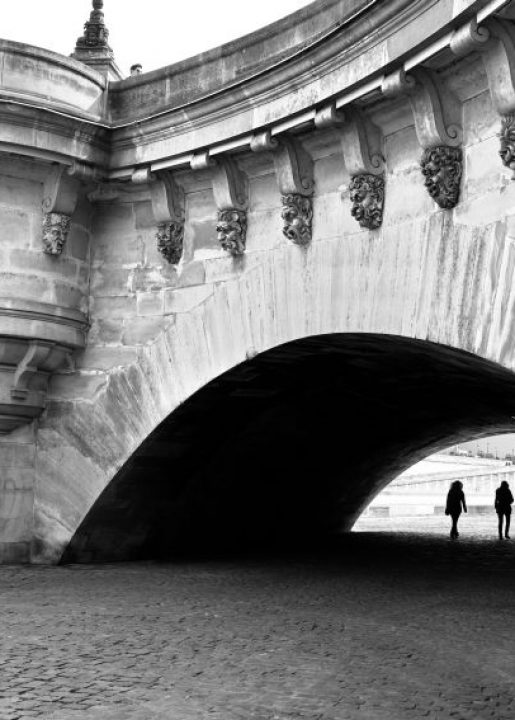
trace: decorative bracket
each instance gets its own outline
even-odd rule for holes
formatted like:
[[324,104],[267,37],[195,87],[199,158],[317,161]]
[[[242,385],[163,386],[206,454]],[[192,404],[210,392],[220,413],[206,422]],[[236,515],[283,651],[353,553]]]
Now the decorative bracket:
[[13,382],[11,390],[11,398],[18,400],[25,399],[29,392],[29,386],[33,377],[40,375],[41,373],[40,369],[47,359],[55,346],[56,343],[40,341],[31,341],[24,356],[18,364],[14,374]]
[[421,167],[425,180],[425,185],[430,195],[440,207],[447,209],[454,207],[458,203],[460,182],[462,174],[462,153],[460,147],[462,141],[461,108],[456,98],[437,83],[434,75],[426,69],[418,68],[408,75],[402,69],[384,79],[382,89],[386,96],[406,95],[410,100],[419,144],[424,150],[421,160]]
[[363,228],[378,229],[382,223],[384,203],[384,158],[382,152],[382,138],[380,130],[358,109],[349,107],[339,113],[333,103],[318,111],[315,117],[315,125],[320,128],[333,126],[338,131],[346,167],[351,177],[349,189],[352,206],[351,213]]
[[185,215],[184,210],[184,194],[182,190],[176,183],[171,173],[167,172],[162,172],[156,177],[148,171],[140,171],[133,175],[133,182],[140,183],[149,183],[152,208],[157,227],[156,237],[158,250],[167,262],[174,265],[179,263],[183,252]]
[[215,159],[206,152],[193,156],[190,164],[193,170],[212,169],[213,194],[218,211],[218,219],[216,227],[218,241],[223,249],[234,256],[240,256],[244,254],[246,247],[247,217],[248,196],[246,179],[233,157],[221,155]]
[[480,52],[485,66],[492,103],[497,111],[502,117],[502,126],[499,134],[501,145],[499,153],[505,166],[513,170],[515,180],[515,24],[509,21],[492,18],[479,27],[475,20],[455,32],[450,44],[451,49],[458,57],[475,50]]
[[341,145],[346,167],[351,177],[364,174],[382,175],[384,171],[384,158],[382,152],[382,137],[379,128],[375,125],[357,108],[348,107],[342,112],[335,111],[331,117],[336,120],[336,126],[340,134]]
[[456,147],[462,143],[461,108],[456,98],[442,87],[438,85],[434,75],[425,68],[416,68],[408,75],[402,69],[383,79],[382,91],[385,96],[393,96],[404,95],[409,98],[413,113],[416,131],[419,143],[423,149],[444,145]]
[[247,194],[246,179],[234,160],[229,156],[220,156],[214,165],[213,184],[213,189],[215,202],[219,211],[229,210],[234,209],[245,210],[248,203]]
[[283,136],[279,139],[272,138],[269,130],[254,136],[251,142],[251,149],[256,152],[263,151],[272,151],[274,164],[278,184],[282,197],[283,208],[281,214],[283,221],[283,234],[290,240],[299,245],[305,245],[309,243],[312,237],[312,222],[313,214],[311,197],[314,191],[313,163],[312,159],[300,144],[291,137]]
[[482,56],[484,63],[493,104],[499,114],[503,115],[515,113],[515,24],[507,20],[491,18],[478,28],[476,21],[472,21],[462,28],[455,32],[449,46],[454,54],[461,56],[473,50],[479,51]]
[[79,180],[75,175],[81,166],[77,165],[70,168],[57,164],[45,180],[42,205],[43,211],[43,249],[45,253],[52,255],[60,255],[66,242],[71,224],[71,219],[77,204],[79,193]]

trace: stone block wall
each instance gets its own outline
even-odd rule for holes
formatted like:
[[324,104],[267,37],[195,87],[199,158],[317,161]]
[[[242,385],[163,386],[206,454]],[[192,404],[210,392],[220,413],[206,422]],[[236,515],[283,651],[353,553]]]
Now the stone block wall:
[[22,563],[30,561],[33,532],[34,492],[36,446],[35,438],[36,432],[35,425],[29,425],[0,438],[0,563]]
[[19,159],[3,159],[0,175],[0,225],[2,229],[0,246],[1,270],[0,296],[42,302],[68,309],[75,309],[87,314],[88,310],[89,276],[89,238],[91,206],[83,198],[74,216],[68,240],[62,254],[56,257],[44,254],[42,244],[42,212],[43,184],[50,167]]

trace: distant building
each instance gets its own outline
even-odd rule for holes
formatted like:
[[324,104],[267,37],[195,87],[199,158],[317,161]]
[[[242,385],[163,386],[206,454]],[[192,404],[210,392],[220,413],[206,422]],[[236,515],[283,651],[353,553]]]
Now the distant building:
[[510,460],[493,458],[491,453],[485,453],[478,457],[470,457],[467,453],[454,451],[447,454],[438,454],[424,460],[410,468],[391,483],[370,503],[364,514],[379,517],[408,516],[424,516],[443,513],[446,496],[450,483],[456,480],[463,482],[469,511],[473,515],[493,512],[495,490],[502,480],[506,480],[515,487],[515,469],[510,455]]

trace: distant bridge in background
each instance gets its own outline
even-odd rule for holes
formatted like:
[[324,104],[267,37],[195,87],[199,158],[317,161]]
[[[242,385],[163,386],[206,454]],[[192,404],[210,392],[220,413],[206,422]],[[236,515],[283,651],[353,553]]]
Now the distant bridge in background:
[[469,513],[474,514],[494,513],[495,490],[504,479],[515,488],[515,466],[503,460],[440,454],[436,454],[410,467],[373,499],[363,514],[368,517],[393,517],[443,514],[446,497],[451,481],[460,480],[463,484]]

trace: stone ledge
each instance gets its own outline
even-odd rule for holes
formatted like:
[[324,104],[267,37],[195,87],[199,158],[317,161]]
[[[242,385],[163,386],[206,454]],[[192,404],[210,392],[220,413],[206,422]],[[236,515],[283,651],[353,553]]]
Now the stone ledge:
[[30,300],[17,300],[13,298],[0,298],[0,434],[4,434],[32,421],[42,413],[46,405],[47,382],[53,373],[69,364],[72,352],[85,346],[88,324],[85,316],[79,311]]
[[89,325],[86,316],[80,311],[52,304],[23,299],[0,297],[0,337],[5,336],[38,339],[62,343],[72,348],[80,348],[85,345],[86,335]]

